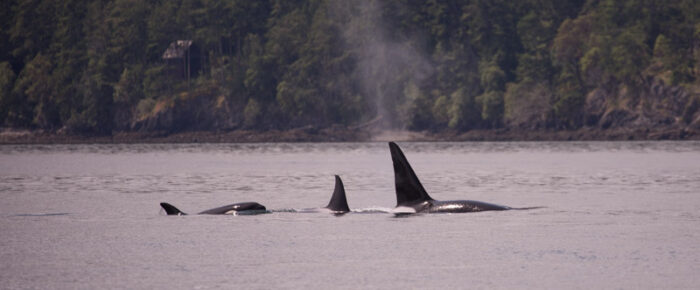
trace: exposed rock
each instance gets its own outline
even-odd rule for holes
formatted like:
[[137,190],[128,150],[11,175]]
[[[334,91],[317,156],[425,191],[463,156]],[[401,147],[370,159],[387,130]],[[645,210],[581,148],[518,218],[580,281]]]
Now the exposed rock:
[[602,88],[598,88],[591,91],[586,97],[586,101],[584,107],[584,124],[587,126],[595,126],[598,124],[605,113],[606,99],[607,92],[605,92]]
[[644,85],[634,90],[624,87],[611,91],[606,91],[600,88],[593,90],[587,96],[585,108],[585,125],[606,129],[622,129],[665,127],[671,126],[680,127],[685,126],[683,116],[688,114],[689,101],[691,97],[688,92],[681,87],[665,85],[661,79],[651,77]]
[[635,112],[630,111],[626,109],[614,109],[607,112],[603,115],[598,123],[600,127],[604,129],[613,128],[617,128],[625,126],[627,124],[631,123],[639,117]]
[[150,132],[166,132],[171,133],[189,131],[205,131],[214,129],[219,130],[232,130],[238,128],[242,121],[241,117],[233,113],[232,106],[224,96],[217,96],[215,91],[202,91],[183,94],[172,99],[160,100],[150,114],[146,116],[142,116],[131,123],[131,131]]

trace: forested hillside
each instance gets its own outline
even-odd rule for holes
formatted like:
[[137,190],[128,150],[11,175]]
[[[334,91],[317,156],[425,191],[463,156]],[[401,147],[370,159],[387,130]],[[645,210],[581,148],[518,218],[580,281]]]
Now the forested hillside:
[[670,126],[700,128],[700,6],[697,0],[526,0],[520,1],[486,0],[443,1],[375,0],[93,0],[4,0],[0,12],[0,127],[37,129],[82,134],[110,134],[121,131],[262,130],[336,126],[461,132],[473,129],[517,128],[522,130]]

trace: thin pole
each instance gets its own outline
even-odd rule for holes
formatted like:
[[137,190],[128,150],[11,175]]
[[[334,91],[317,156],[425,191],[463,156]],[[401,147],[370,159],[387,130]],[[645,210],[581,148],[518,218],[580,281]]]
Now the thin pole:
[[188,47],[187,50],[187,79],[188,91],[190,88],[190,47]]

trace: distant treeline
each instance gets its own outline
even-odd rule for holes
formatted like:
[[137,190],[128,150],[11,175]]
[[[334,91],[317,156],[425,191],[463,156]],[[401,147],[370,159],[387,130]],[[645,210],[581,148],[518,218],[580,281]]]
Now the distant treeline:
[[414,130],[467,130],[505,127],[567,129],[594,127],[698,124],[700,40],[700,6],[697,0],[520,0],[411,1],[407,0],[99,0],[6,0],[0,12],[0,127],[41,129],[86,134],[109,134],[114,131],[143,130],[180,131],[184,130],[279,129],[340,126],[349,127],[371,125]]

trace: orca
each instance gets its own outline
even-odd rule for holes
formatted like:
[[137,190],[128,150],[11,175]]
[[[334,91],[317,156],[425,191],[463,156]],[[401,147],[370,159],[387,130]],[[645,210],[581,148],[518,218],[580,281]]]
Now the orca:
[[338,175],[335,175],[335,186],[330,200],[328,204],[325,208],[336,214],[343,214],[351,211],[350,210],[347,201],[344,187],[343,183],[341,179]]
[[[240,203],[236,203],[223,206],[203,211],[197,214],[204,215],[204,214],[211,215],[221,215],[230,214],[234,215],[245,214],[254,214],[267,213],[266,207],[256,202],[244,202]],[[165,202],[160,203],[162,208],[166,211],[167,215],[179,215],[177,216],[188,215],[174,206]]]
[[[297,210],[290,210],[293,212],[300,212],[304,213],[313,212],[328,211],[333,214],[340,215],[350,212],[346,197],[344,186],[341,178],[337,175],[335,175],[335,187],[328,205],[322,208],[316,208]],[[256,202],[241,202],[210,209],[197,214],[223,215],[221,214],[247,215],[272,212],[266,209],[266,207]],[[166,211],[167,215],[188,215],[167,202],[163,202],[159,204]]]
[[338,175],[335,175],[335,186],[330,200],[327,206],[318,208],[309,208],[297,209],[283,210],[287,212],[304,213],[330,213],[339,216],[343,215],[351,211],[349,208],[347,201],[343,183],[341,179]]
[[459,213],[489,211],[500,211],[514,209],[510,207],[478,201],[462,200],[438,201],[429,196],[427,192],[422,185],[402,151],[397,144],[393,142],[389,142],[390,149],[394,170],[396,198],[397,198],[397,206],[394,213],[399,214],[424,213]]

